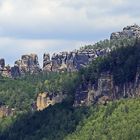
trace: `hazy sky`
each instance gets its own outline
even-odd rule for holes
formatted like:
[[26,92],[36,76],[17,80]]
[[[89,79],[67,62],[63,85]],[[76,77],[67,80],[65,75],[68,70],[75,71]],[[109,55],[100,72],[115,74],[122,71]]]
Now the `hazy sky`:
[[94,43],[96,41],[108,38],[111,32],[120,30],[125,26],[130,25],[135,23],[140,25],[140,0],[0,0],[0,58],[6,58],[6,63],[13,64],[15,60],[20,59],[21,54],[32,53],[38,53],[40,61],[44,52],[55,52],[68,50],[72,50],[86,44]]

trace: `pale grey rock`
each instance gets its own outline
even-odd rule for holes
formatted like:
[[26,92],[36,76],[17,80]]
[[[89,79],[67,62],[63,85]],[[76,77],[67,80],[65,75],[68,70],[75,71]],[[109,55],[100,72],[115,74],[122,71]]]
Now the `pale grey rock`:
[[116,32],[112,33],[110,39],[114,39],[129,38],[140,38],[140,27],[138,25],[134,24],[135,25],[125,27],[124,26],[123,31],[119,32]]

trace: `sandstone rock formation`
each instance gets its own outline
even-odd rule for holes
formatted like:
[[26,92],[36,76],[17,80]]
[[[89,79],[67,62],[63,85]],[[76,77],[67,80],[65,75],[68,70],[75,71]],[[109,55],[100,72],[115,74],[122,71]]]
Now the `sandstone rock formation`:
[[40,65],[39,67],[38,56],[36,54],[32,54],[28,55],[23,55],[21,56],[21,60],[16,61],[15,64],[16,65],[13,69],[14,72],[14,68],[15,69],[16,74],[18,70],[17,65],[19,67],[20,73],[17,75],[21,75],[19,74],[23,75],[27,73],[34,74],[39,73],[41,70]]
[[31,54],[29,55],[23,55],[21,56],[21,60],[17,60],[14,65],[15,66],[11,67],[8,65],[9,66],[5,66],[5,61],[4,59],[0,59],[0,74],[5,77],[10,77],[14,78],[18,77],[23,76],[26,74],[37,74],[42,71],[39,65],[38,58],[39,57],[35,54]]
[[129,38],[140,38],[140,27],[138,25],[134,24],[135,25],[125,27],[124,26],[123,31],[119,32],[116,32],[112,33],[110,39],[118,39],[126,37]]
[[43,57],[43,70],[48,71],[46,72],[51,72],[52,70],[52,63],[50,59],[50,54],[46,54],[46,52]]
[[92,104],[97,103],[101,104],[105,104],[109,101],[118,99],[123,98],[127,98],[140,97],[140,68],[139,68],[136,75],[135,80],[133,83],[126,83],[122,85],[115,85],[113,78],[113,77],[109,72],[103,73],[102,72],[99,79],[98,80],[98,84],[96,88],[95,84],[92,84],[92,86],[88,86],[90,85],[87,83],[80,85],[80,88],[78,88],[76,93],[75,96],[75,101],[74,106],[79,106]]
[[51,105],[55,105],[54,104],[62,102],[62,101],[65,97],[65,95],[48,95],[50,94],[45,92],[43,93],[39,93],[37,99],[37,103],[36,104],[38,112],[39,111],[44,109]]
[[87,66],[90,62],[98,57],[98,56],[105,55],[111,50],[109,49],[84,49],[82,50],[70,52],[62,52],[58,54],[53,54],[52,58],[51,59],[49,54],[44,54],[43,61],[43,71],[49,72],[53,71],[51,72],[63,72],[65,71],[70,72],[77,71],[82,68]]
[[[62,52],[57,54],[53,54],[51,57],[50,55],[45,53],[43,57],[43,68],[41,69],[39,65],[38,58],[36,54],[24,55],[22,55],[21,60],[17,60],[15,63],[15,65],[11,68],[5,66],[5,61],[4,59],[0,59],[0,72],[2,76],[11,77],[16,77],[23,76],[27,73],[30,74],[34,74],[38,73],[43,70],[45,72],[66,72],[64,71],[71,72],[77,71],[80,69],[87,66],[90,62],[100,56],[103,56],[110,52],[112,50],[109,48],[85,48],[83,49],[77,50],[69,52]],[[125,38],[140,38],[140,28],[138,25],[134,24],[134,25],[123,28],[123,31],[119,32],[112,33],[110,39],[113,40]]]
[[5,60],[3,58],[1,59],[0,60],[0,75],[2,75],[4,77],[11,77],[11,69],[9,65],[6,66],[5,64]]

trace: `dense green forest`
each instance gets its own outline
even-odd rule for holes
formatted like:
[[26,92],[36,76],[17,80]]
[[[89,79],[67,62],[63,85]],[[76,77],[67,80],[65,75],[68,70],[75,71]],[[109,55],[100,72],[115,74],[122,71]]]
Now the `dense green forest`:
[[64,140],[103,140],[110,140],[108,139],[117,140],[139,140],[140,136],[140,98],[136,99],[128,99],[112,102],[105,106],[97,106],[99,105],[87,107],[74,108],[67,103],[57,104],[46,109],[44,111],[26,114],[20,117],[5,131],[0,136],[0,140],[16,140],[14,139],[23,140]]
[[5,130],[1,136],[0,134],[0,139],[3,140],[17,140],[15,139],[21,140],[25,139],[26,140],[42,140],[40,139],[47,140],[61,140],[70,133],[72,133],[76,128],[80,121],[87,117],[89,115],[89,111],[87,107],[75,108],[74,108],[69,104],[66,102],[65,102],[61,104],[57,104],[46,109],[42,111],[33,113],[29,113],[22,115],[13,123],[12,123],[10,127],[8,127],[6,131]]
[[[71,140],[95,140],[109,140],[107,139],[117,140],[122,139],[127,140],[132,139],[136,140],[140,139],[140,124],[139,120],[140,108],[140,99],[129,99],[117,101],[113,101],[106,106],[93,105],[88,107],[79,107],[75,108],[73,107],[74,97],[76,90],[82,82],[87,83],[97,84],[98,79],[101,73],[106,72],[110,72],[113,76],[114,83],[117,85],[122,85],[125,83],[133,82],[140,67],[140,44],[139,40],[129,39],[123,39],[119,40],[108,40],[102,41],[93,45],[86,46],[80,49],[94,49],[111,48],[112,51],[107,55],[99,57],[91,63],[87,67],[82,69],[78,72],[68,73],[67,72],[61,73],[41,73],[37,75],[26,75],[25,77],[14,79],[0,77],[0,105],[7,105],[10,107],[15,108],[17,113],[14,116],[0,119],[0,140],[60,140]],[[63,102],[50,107],[40,112],[32,111],[32,106],[35,102],[37,97],[37,93],[47,91],[51,94],[58,94],[60,93],[67,94],[67,98]]]
[[79,124],[76,129],[76,131],[65,138],[65,140],[139,140],[140,138],[140,119],[139,121],[140,115],[140,99],[130,99],[128,100],[123,100],[117,101],[110,103],[106,106],[101,106],[91,107],[90,109],[92,110],[90,116]]
[[62,92],[70,96],[67,97],[70,99],[71,99],[75,89],[79,81],[76,73],[64,73],[60,74],[56,73],[51,73],[47,74],[41,73],[37,75],[26,75],[26,77],[22,78],[15,79],[3,78],[0,79],[0,103],[3,104],[10,106],[8,107],[16,108],[16,110],[20,111],[24,111],[31,110],[31,105],[36,101],[37,95],[38,94],[41,92],[47,91],[51,94],[56,94],[54,93],[60,94],[58,93]]

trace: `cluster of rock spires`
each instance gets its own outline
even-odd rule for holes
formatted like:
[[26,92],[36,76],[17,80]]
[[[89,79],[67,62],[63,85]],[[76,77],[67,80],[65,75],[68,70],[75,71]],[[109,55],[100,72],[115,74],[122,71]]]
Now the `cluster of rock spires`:
[[6,66],[5,64],[5,60],[4,59],[0,59],[0,71],[2,76],[7,77],[14,77],[12,78],[23,76],[28,73],[33,74],[39,73],[41,70],[40,65],[39,67],[38,56],[35,54],[32,54],[28,55],[23,55],[21,56],[21,60],[17,60],[14,65],[13,67],[8,66],[10,65]]
[[36,74],[42,71],[45,72],[65,72],[63,71],[72,72],[77,71],[82,68],[87,66],[91,61],[95,59],[99,56],[101,56],[106,55],[109,51],[110,53],[110,49],[83,49],[75,51],[69,52],[64,52],[57,54],[53,54],[52,58],[50,58],[50,55],[45,53],[43,57],[43,68],[41,69],[38,61],[38,57],[36,54],[24,55],[21,56],[21,60],[18,60],[16,61],[14,66],[13,67],[7,66],[5,65],[5,61],[4,59],[0,59],[0,71],[2,76],[7,77],[11,77],[15,78],[18,77],[23,76],[28,73],[29,74]]
[[[12,78],[23,76],[27,73],[32,74],[36,74],[42,71],[47,72],[62,72],[66,71],[69,72],[78,71],[80,68],[85,67],[93,60],[97,58],[98,56],[105,55],[112,50],[108,49],[110,48],[98,49],[91,49],[87,48],[89,49],[83,49],[70,52],[62,52],[58,54],[53,54],[51,58],[50,55],[50,54],[45,53],[43,56],[43,66],[42,70],[41,68],[38,61],[38,57],[36,54],[24,55],[21,56],[21,60],[17,60],[14,65],[13,67],[7,66],[5,65],[5,61],[4,59],[0,59],[0,72],[2,76],[9,77],[14,77]],[[124,28],[123,27],[123,31],[119,32],[112,33],[110,39],[117,39],[125,37],[133,38],[131,37],[138,38],[140,37],[140,27],[137,25],[131,25],[133,26],[128,26]]]
[[46,52],[43,57],[43,68],[41,69],[39,64],[37,55],[36,54],[24,55],[21,56],[21,60],[18,60],[16,61],[14,66],[13,67],[7,66],[5,66],[5,61],[4,59],[0,59],[0,67],[1,75],[5,77],[14,77],[12,78],[23,76],[27,73],[32,74],[36,74],[42,71],[45,72],[65,72],[63,71],[72,72],[77,71],[82,68],[87,66],[91,61],[95,59],[99,56],[106,55],[109,51],[110,53],[110,49],[87,49],[84,50],[79,50],[71,52],[64,52],[57,54],[53,54],[52,58],[50,58],[50,54],[46,54]]
[[95,59],[99,56],[107,54],[110,50],[111,49],[95,49],[97,50],[93,49],[84,49],[82,50],[83,49],[71,52],[64,52],[57,54],[53,54],[52,58],[50,60],[50,55],[48,54],[44,54],[43,69],[43,71],[52,72],[50,71],[55,72],[64,72],[62,71],[72,72],[77,71],[82,68],[87,66],[91,61]]

